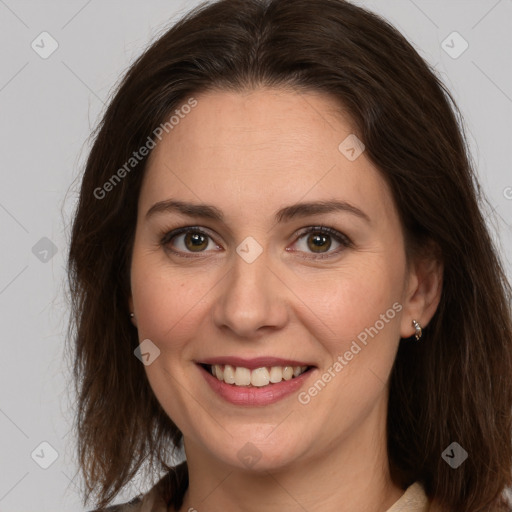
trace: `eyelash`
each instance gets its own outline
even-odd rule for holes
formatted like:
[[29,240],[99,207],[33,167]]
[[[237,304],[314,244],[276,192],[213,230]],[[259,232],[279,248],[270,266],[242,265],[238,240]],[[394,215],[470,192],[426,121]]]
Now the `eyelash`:
[[[303,259],[309,259],[318,260],[332,257],[340,252],[345,248],[349,248],[353,246],[352,242],[347,236],[332,228],[325,226],[311,226],[302,230],[296,234],[296,241],[312,233],[328,235],[341,245],[337,250],[324,253],[318,253],[313,256],[307,256]],[[199,227],[193,226],[189,226],[172,230],[164,233],[160,240],[160,245],[164,247],[175,255],[186,258],[194,258],[201,257],[202,251],[196,253],[190,252],[186,253],[174,250],[167,247],[172,240],[182,234],[194,233],[204,235],[213,241],[216,245],[220,245],[215,241],[211,235]],[[292,251],[296,253],[301,251]]]

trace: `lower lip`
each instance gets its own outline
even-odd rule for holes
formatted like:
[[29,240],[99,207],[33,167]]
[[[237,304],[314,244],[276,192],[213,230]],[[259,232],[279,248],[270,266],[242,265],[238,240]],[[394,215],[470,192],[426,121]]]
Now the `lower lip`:
[[273,404],[299,390],[306,380],[315,369],[311,369],[300,375],[289,380],[283,380],[279,383],[271,384],[261,387],[231,385],[219,380],[200,365],[198,365],[201,372],[207,382],[213,390],[225,400],[235,405],[257,406],[261,406]]

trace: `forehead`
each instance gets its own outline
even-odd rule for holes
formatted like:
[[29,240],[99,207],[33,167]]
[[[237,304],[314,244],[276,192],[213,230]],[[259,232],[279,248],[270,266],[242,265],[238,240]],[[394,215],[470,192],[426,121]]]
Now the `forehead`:
[[309,200],[342,198],[365,204],[377,214],[379,209],[392,207],[390,194],[384,179],[364,153],[354,160],[348,158],[341,142],[355,140],[354,126],[350,118],[333,98],[323,94],[282,89],[259,89],[245,92],[212,91],[194,97],[198,104],[186,114],[182,113],[179,120],[155,147],[148,162],[141,195],[141,204],[148,209],[149,203],[178,196],[191,200],[229,206],[239,209],[263,208],[262,200],[276,207],[305,199]]

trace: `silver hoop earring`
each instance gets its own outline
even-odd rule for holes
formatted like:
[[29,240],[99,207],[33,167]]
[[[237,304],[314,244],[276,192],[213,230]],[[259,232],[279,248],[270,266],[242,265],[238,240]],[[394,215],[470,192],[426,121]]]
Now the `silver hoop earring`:
[[412,320],[412,323],[415,329],[415,334],[414,334],[417,341],[419,341],[422,336],[422,328],[420,324],[415,320]]

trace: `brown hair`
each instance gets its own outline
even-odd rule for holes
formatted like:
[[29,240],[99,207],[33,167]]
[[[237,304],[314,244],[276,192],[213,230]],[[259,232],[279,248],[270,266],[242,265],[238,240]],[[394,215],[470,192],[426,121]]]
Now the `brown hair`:
[[[439,306],[420,343],[401,342],[391,376],[387,432],[392,479],[403,487],[420,480],[442,511],[510,510],[500,495],[511,482],[512,452],[512,325],[509,304],[511,292],[479,206],[481,192],[472,169],[459,110],[435,73],[396,29],[374,14],[342,0],[223,0],[196,8],[151,45],[128,70],[98,126],[85,170],[73,226],[69,258],[69,276],[73,305],[72,335],[76,347],[74,368],[78,391],[77,427],[79,460],[86,479],[86,500],[94,493],[103,507],[145,466],[168,471],[169,446],[180,446],[181,433],[159,405],[149,385],[143,366],[132,354],[138,342],[136,329],[130,324],[128,306],[130,259],[136,222],[137,202],[147,156],[104,194],[97,193],[183,101],[200,92],[216,88],[237,91],[263,86],[322,92],[336,98],[352,118],[369,157],[387,179],[403,223],[408,253],[420,254],[434,243],[444,263],[443,291]],[[455,440],[470,454],[459,468],[453,470],[440,455]],[[186,484],[178,492],[168,489],[170,500],[179,509]]]

